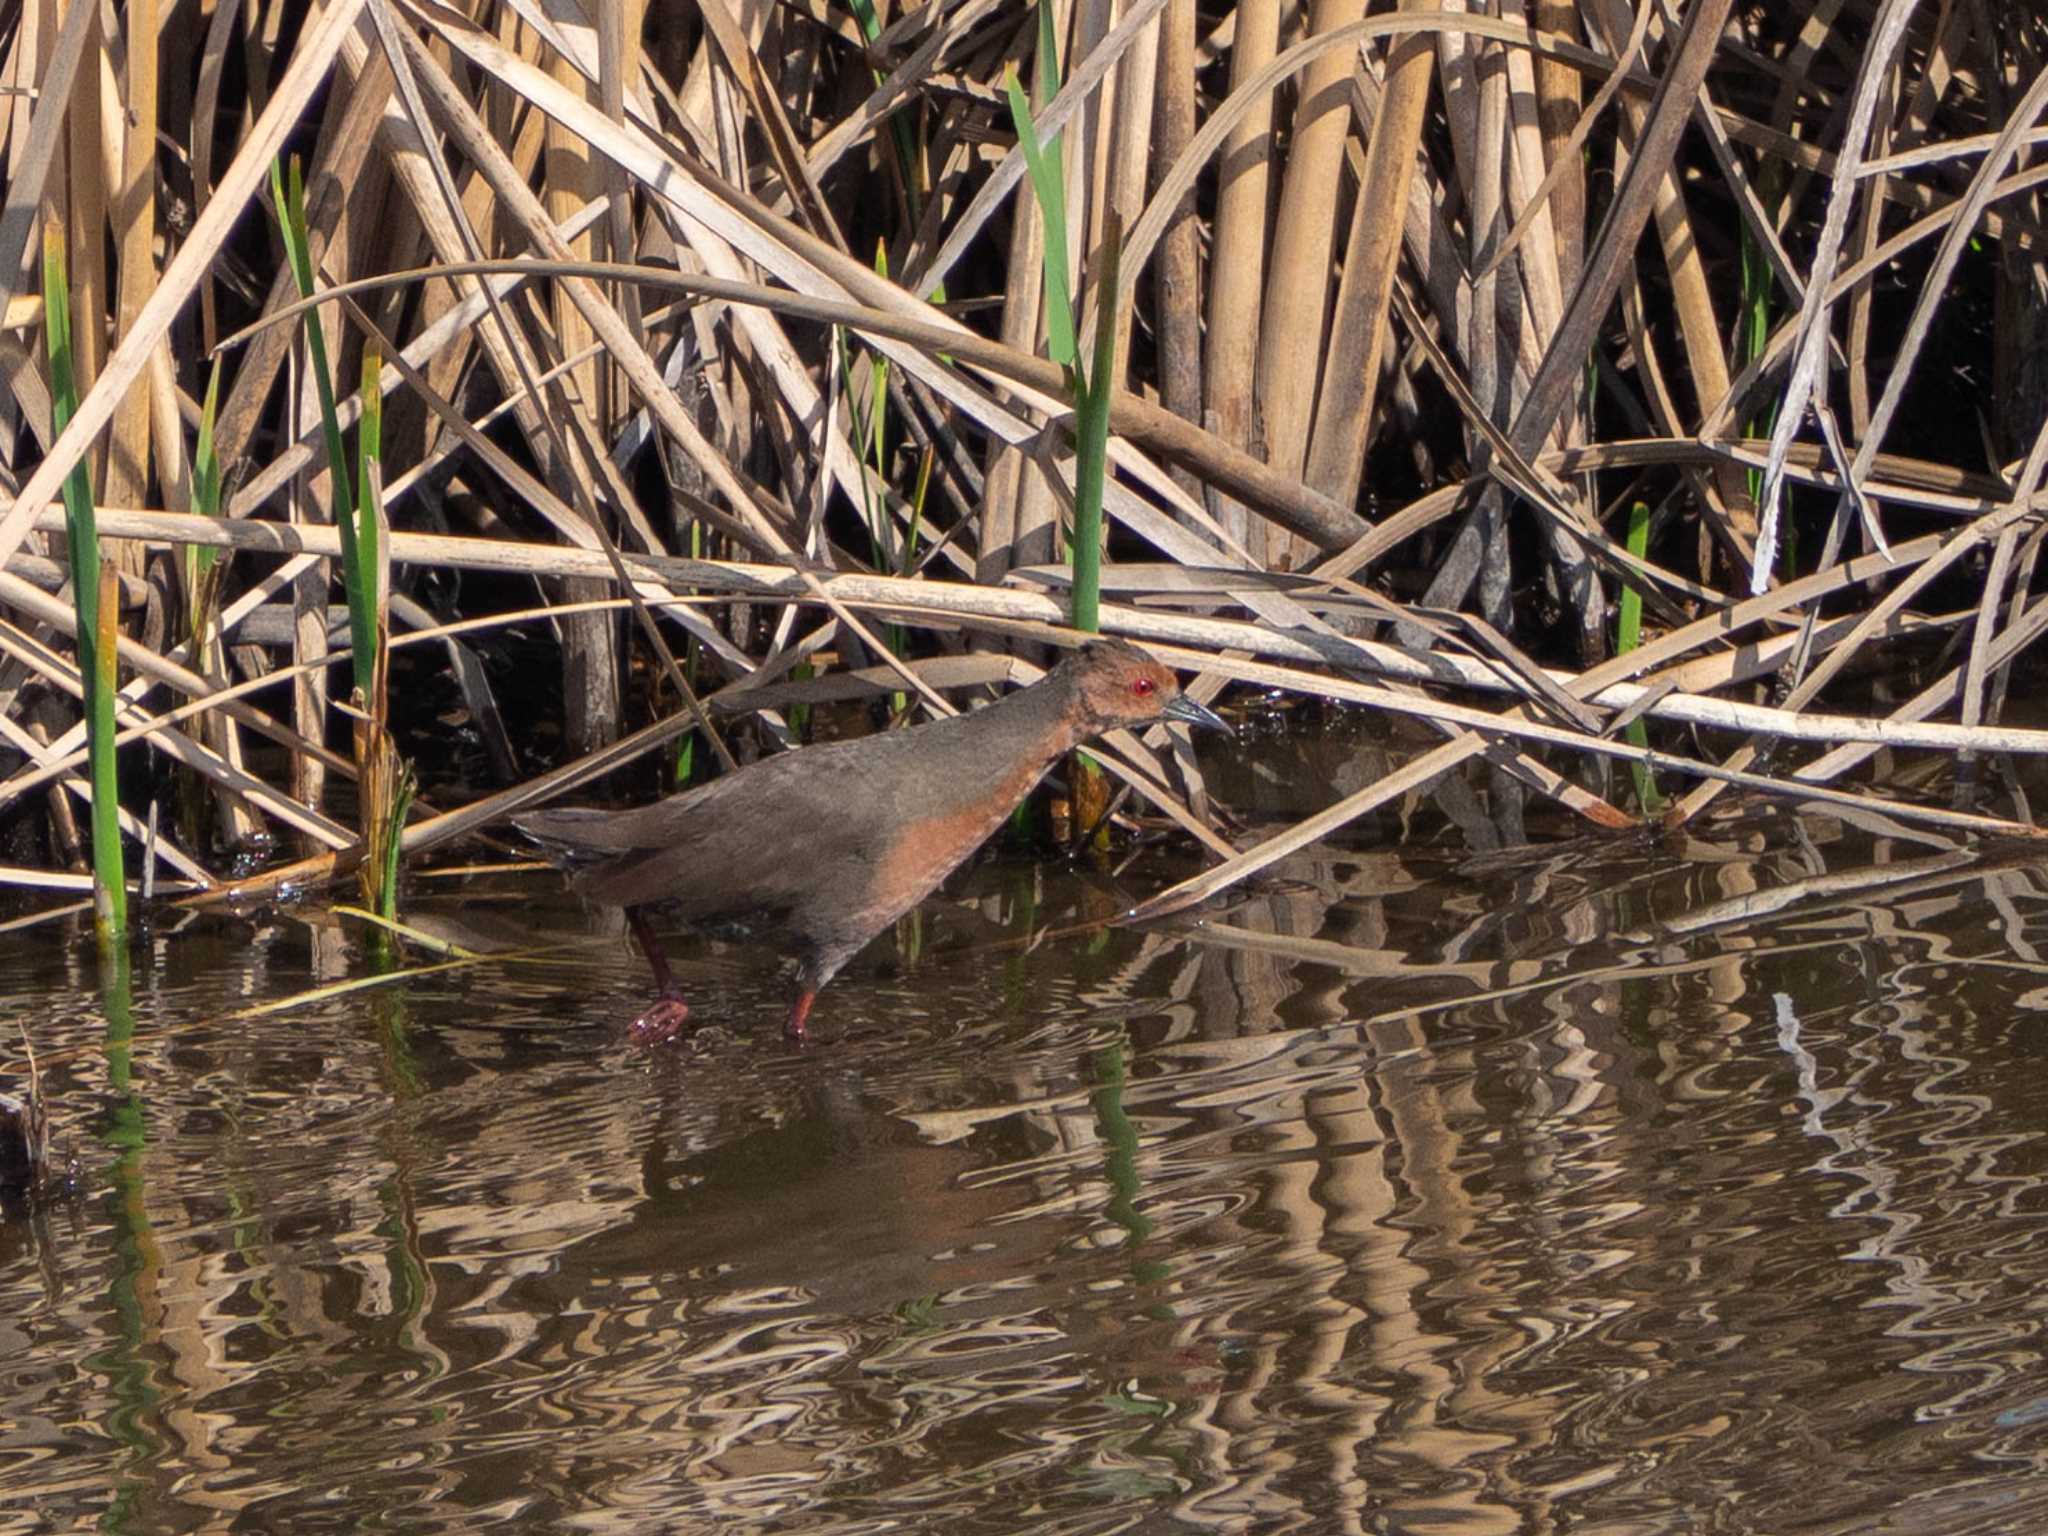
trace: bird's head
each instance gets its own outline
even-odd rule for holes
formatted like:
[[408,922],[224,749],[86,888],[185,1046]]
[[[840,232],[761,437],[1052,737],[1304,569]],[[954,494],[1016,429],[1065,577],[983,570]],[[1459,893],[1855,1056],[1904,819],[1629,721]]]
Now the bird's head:
[[1116,638],[1091,641],[1062,665],[1079,697],[1090,734],[1113,729],[1146,725],[1166,718],[1231,733],[1228,724],[1204,706],[1183,696],[1174,673],[1136,646]]

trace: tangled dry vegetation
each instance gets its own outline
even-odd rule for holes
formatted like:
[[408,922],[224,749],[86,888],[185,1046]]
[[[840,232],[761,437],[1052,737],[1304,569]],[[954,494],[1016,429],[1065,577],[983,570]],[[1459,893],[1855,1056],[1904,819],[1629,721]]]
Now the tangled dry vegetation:
[[[382,455],[364,455],[364,517],[387,524],[395,731],[425,780],[401,842],[414,855],[686,736],[700,766],[740,727],[786,741],[809,703],[863,691],[934,711],[996,682],[1028,680],[1070,616],[1063,536],[1074,470],[1069,377],[1045,359],[1045,231],[1005,92],[1013,68],[1033,85],[1039,135],[1060,135],[1074,312],[1117,328],[1102,622],[1194,673],[1200,699],[1238,683],[1399,712],[1442,738],[1384,780],[1245,852],[1218,826],[1183,743],[1118,741],[1104,760],[1224,861],[1164,904],[1192,899],[1476,759],[1503,828],[1530,791],[1602,826],[1693,816],[1733,784],[1985,830],[2032,831],[2010,755],[2048,751],[2048,733],[1999,724],[2011,676],[2048,614],[2030,591],[2044,536],[2043,22],[1989,0],[1826,0],[1810,9],[1708,0],[1052,1],[1057,61],[1018,0],[581,3],[570,0],[128,0],[119,8],[25,0],[6,8],[0,425],[8,458],[0,526],[0,814],[13,818],[18,884],[76,883],[84,743],[58,488],[86,465],[119,601],[123,820],[170,879],[219,893],[224,851],[269,833],[299,846],[259,884],[348,868],[389,784],[358,796],[339,782],[380,768],[333,663],[346,640],[330,470],[271,192],[273,163],[298,156],[342,428],[381,395]],[[65,232],[80,400],[67,426],[54,418],[36,263],[43,229]],[[1887,799],[1843,776],[1897,748],[1953,768],[1953,792]],[[200,402],[219,359],[220,516],[193,510]],[[407,736],[407,697],[460,717],[469,771],[426,762],[449,734]],[[561,720],[560,765],[533,779],[535,719]],[[1865,673],[1880,641],[1896,695],[1873,707]]]

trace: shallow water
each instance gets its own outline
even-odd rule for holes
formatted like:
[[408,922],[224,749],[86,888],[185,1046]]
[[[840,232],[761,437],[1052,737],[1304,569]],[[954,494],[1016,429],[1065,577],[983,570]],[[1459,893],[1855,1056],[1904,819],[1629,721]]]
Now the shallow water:
[[773,959],[739,944],[684,940],[674,954],[706,1030],[685,1045],[636,1050],[620,1027],[646,999],[640,960],[541,877],[422,883],[408,917],[469,945],[529,951],[254,1015],[247,1012],[368,971],[355,928],[320,910],[185,919],[138,940],[124,996],[71,929],[0,932],[0,995],[33,1036],[72,1185],[0,1222],[0,1531],[454,1529],[1112,1531],[2008,1532],[2048,1526],[2048,1376],[2041,1359],[2048,1276],[2047,870],[1820,817],[1713,822],[1679,845],[1603,840],[1470,861],[1438,848],[1321,850],[1231,905],[1143,930],[1072,931],[1189,871],[1162,858],[1106,875],[999,861],[976,867],[824,994],[810,1051],[784,1049]]

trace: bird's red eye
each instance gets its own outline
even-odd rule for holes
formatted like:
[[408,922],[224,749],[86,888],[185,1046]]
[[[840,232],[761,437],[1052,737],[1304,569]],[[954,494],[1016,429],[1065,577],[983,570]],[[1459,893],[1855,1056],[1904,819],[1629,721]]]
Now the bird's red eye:
[[1141,698],[1149,696],[1156,691],[1156,684],[1154,680],[1148,677],[1141,677],[1134,680],[1131,686],[1131,690],[1134,695]]

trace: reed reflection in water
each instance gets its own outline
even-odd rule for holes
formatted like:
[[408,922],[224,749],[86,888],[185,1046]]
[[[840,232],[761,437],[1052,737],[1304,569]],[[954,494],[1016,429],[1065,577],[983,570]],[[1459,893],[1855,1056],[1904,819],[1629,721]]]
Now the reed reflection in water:
[[189,922],[141,943],[125,986],[50,926],[0,933],[0,988],[32,1032],[76,1184],[0,1225],[0,1531],[444,1528],[868,1530],[2007,1531],[2038,1524],[2048,1405],[2038,1343],[2048,1269],[2043,1012],[2048,880],[2040,868],[1885,828],[1779,816],[1715,822],[1678,847],[1603,842],[1491,856],[1327,850],[1295,860],[1253,898],[1169,927],[1058,935],[1185,872],[1141,863],[1115,877],[986,863],[835,985],[821,1048],[792,1055],[774,1041],[782,991],[763,955],[707,939],[676,946],[707,1031],[686,1047],[641,1053],[621,1037],[644,985],[629,950],[535,884],[482,883],[412,914],[477,948],[583,941],[548,956],[455,968],[267,1016],[237,1012],[365,969],[353,937],[320,911]]

